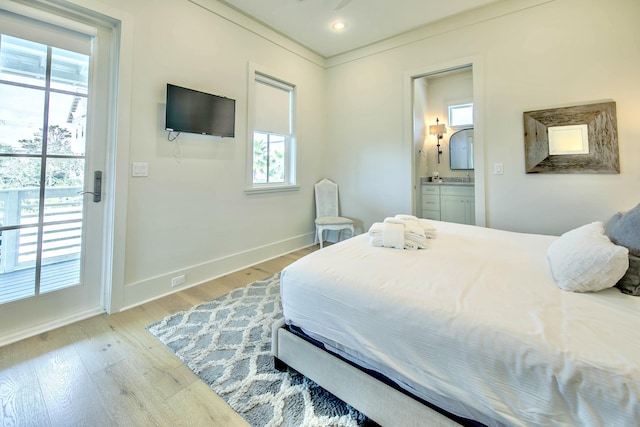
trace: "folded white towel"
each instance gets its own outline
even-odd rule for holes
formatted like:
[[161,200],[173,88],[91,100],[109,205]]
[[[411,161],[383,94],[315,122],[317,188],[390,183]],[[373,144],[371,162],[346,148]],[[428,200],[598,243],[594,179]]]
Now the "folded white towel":
[[370,244],[375,247],[383,247],[383,238],[382,240],[383,232],[383,223],[379,222],[372,224],[368,232]]
[[395,215],[396,220],[397,219],[406,220],[417,220],[420,219],[413,215],[402,214],[399,214]]
[[425,232],[425,238],[436,238],[436,228],[427,220],[418,218],[412,215],[399,214],[392,218],[385,218],[385,223],[391,222],[394,223],[402,222],[405,226],[422,228]]
[[392,217],[386,217],[383,222],[384,223],[388,223],[404,225],[404,220],[398,218]]
[[372,246],[377,247],[385,247],[414,250],[427,248],[426,232],[422,226],[415,226],[399,223],[395,219],[391,219],[382,223],[374,223],[369,230],[369,241]]
[[408,226],[418,228],[424,228],[423,224],[418,220],[408,219],[404,219],[406,220],[401,220],[403,221],[405,226]]
[[392,223],[383,223],[383,246],[388,247],[399,249],[403,249],[405,240],[404,235],[404,225],[400,224]]
[[417,250],[418,249],[427,249],[427,239],[425,231],[420,227],[416,227],[405,225],[404,229],[405,249]]

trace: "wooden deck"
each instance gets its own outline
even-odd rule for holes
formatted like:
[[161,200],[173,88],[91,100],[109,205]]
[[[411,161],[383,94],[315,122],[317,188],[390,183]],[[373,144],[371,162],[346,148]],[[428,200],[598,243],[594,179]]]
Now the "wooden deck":
[[[45,293],[79,284],[80,274],[80,259],[72,260],[45,265],[42,267],[41,278],[40,293]],[[0,274],[0,304],[34,296],[35,294],[35,268],[29,268],[25,269],[17,270],[8,273]]]

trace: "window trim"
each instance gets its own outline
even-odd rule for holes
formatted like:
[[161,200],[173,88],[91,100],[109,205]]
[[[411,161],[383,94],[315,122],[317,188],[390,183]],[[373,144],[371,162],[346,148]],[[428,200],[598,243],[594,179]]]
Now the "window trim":
[[293,185],[271,184],[260,184],[260,186],[251,188],[245,188],[244,193],[247,194],[251,194],[272,193],[279,192],[298,191],[301,187],[298,185]]
[[[244,194],[252,194],[291,191],[298,191],[300,187],[297,183],[297,164],[298,163],[296,129],[297,103],[297,86],[279,77],[275,77],[275,74],[254,63],[248,62],[248,88],[247,143],[245,185]],[[256,93],[256,85],[258,81],[291,91],[291,131],[285,147],[285,181],[281,183],[253,183],[253,137],[254,131],[271,133],[267,131],[255,129],[256,107],[255,99]]]

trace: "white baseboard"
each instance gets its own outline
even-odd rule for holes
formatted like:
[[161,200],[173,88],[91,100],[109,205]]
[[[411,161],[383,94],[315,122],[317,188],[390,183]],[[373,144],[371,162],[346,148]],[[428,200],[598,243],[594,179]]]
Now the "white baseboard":
[[[124,307],[119,311],[122,311],[162,297],[206,282],[222,276],[312,245],[314,234],[310,233],[227,256],[201,264],[124,286]],[[5,334],[0,334],[0,347],[46,332],[104,313],[104,307],[97,307],[85,311]],[[171,286],[171,278],[182,274],[186,275],[186,281],[183,285],[173,288]]]
[[5,335],[0,335],[0,347],[43,333],[95,316],[104,313],[104,307],[96,307],[91,309],[62,318],[49,321],[27,328],[12,332]]
[[[120,311],[126,310],[145,303],[215,279],[222,276],[312,245],[315,234],[309,233],[227,256],[183,269],[174,271],[148,279],[126,285],[124,291],[124,299],[123,306]],[[185,283],[175,288],[171,288],[171,279],[181,275],[186,275]]]

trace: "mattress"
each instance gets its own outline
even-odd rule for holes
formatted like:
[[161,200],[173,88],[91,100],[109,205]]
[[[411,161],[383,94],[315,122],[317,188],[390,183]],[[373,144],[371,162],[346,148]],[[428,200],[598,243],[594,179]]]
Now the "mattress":
[[280,278],[284,321],[296,326],[331,349],[367,368],[378,371],[408,391],[456,415],[491,425],[598,425],[635,426],[640,416],[640,298],[623,295],[616,287],[596,293],[571,293],[560,290],[553,281],[546,255],[548,247],[558,237],[518,233],[430,220],[438,231],[425,250],[412,251],[372,247],[364,234],[312,253],[287,267]]

